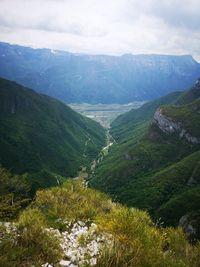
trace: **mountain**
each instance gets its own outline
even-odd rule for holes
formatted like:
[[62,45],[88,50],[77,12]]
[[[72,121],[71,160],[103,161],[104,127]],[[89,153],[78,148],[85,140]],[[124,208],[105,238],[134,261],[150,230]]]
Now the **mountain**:
[[194,86],[180,95],[179,99],[176,101],[176,105],[184,105],[192,102],[199,98],[200,98],[200,89],[199,91],[200,83],[200,79],[197,79],[197,80]]
[[184,222],[184,227],[189,229],[200,238],[200,229],[199,227],[200,217],[200,152],[200,83],[198,79],[196,83],[190,90],[181,94],[175,93],[154,101],[145,104],[137,110],[133,110],[117,118],[112,125],[111,131],[118,143],[111,148],[109,154],[105,158],[97,167],[95,173],[90,182],[91,185],[110,194],[115,199],[129,206],[137,207],[148,210],[156,221],[159,217],[167,225],[176,225]]
[[77,102],[98,103],[128,103],[135,100],[149,100],[157,98],[177,90],[182,90],[190,86],[197,78],[200,74],[200,65],[190,55],[180,56],[152,55],[133,55],[129,54],[121,56],[91,55],[75,54],[62,51],[46,49],[34,49],[26,47],[4,43],[0,43],[0,76],[7,79],[16,81],[39,92],[55,97],[67,103]]
[[40,181],[39,175],[36,176],[39,182],[47,186],[50,182],[49,177],[46,173],[51,173],[54,180],[60,175],[67,176],[75,176],[81,166],[86,166],[90,163],[92,159],[96,157],[105,141],[105,131],[99,124],[77,113],[67,106],[57,100],[45,95],[39,94],[32,90],[24,87],[16,83],[4,79],[0,79],[0,130],[1,134],[0,143],[0,162],[4,168],[11,170],[14,173],[22,174],[29,173],[34,181],[34,173],[42,172]]
[[150,102],[148,102],[139,108],[134,110],[133,109],[126,113],[119,116],[112,122],[111,127],[111,133],[114,138],[118,141],[122,141],[124,138],[127,139],[129,135],[131,139],[133,135],[137,126],[146,125],[152,118],[156,110],[159,106],[176,102],[179,96],[181,96],[181,92],[174,92],[164,97],[163,97]]

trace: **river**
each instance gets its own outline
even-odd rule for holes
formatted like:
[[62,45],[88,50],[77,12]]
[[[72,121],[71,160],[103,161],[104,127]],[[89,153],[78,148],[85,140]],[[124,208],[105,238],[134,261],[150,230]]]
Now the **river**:
[[115,140],[110,133],[110,131],[108,128],[106,131],[106,146],[103,147],[100,152],[97,158],[92,162],[91,167],[91,173],[93,174],[95,170],[97,163],[98,165],[109,152],[110,147],[115,143],[117,142]]

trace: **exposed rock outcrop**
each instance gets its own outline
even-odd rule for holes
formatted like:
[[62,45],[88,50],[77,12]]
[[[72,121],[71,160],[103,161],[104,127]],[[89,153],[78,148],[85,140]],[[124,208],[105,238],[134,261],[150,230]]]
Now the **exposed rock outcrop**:
[[[93,223],[88,226],[85,222],[79,221],[74,223],[70,222],[66,222],[66,227],[67,225],[68,230],[61,232],[59,230],[51,228],[46,230],[57,235],[61,240],[61,246],[64,254],[64,258],[60,261],[59,266],[64,267],[72,267],[91,266],[95,266],[97,263],[97,258],[99,254],[105,245],[112,243],[110,235],[100,234],[97,230],[97,225]],[[42,266],[45,267],[49,267],[48,262]]]
[[167,117],[162,114],[162,109],[160,109],[156,111],[154,115],[153,122],[155,124],[160,128],[160,130],[166,133],[171,133],[178,132],[182,131],[181,127],[181,123],[178,122],[178,123],[173,122],[172,119]]
[[162,109],[160,109],[156,111],[153,118],[153,122],[152,123],[158,127],[161,131],[168,134],[177,133],[177,134],[181,140],[182,138],[186,139],[189,143],[196,144],[200,144],[200,138],[198,137],[193,136],[184,129],[184,127],[181,122],[176,122],[174,121],[170,118],[162,114]]

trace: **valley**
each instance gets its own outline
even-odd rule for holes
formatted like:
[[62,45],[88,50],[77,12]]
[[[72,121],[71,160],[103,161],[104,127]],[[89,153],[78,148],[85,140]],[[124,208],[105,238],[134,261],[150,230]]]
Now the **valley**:
[[[69,106],[51,97],[39,93],[8,80],[0,79],[0,119],[1,123],[0,158],[1,163],[0,172],[0,235],[3,240],[0,243],[0,261],[6,266],[20,267],[22,262],[28,267],[33,265],[41,267],[51,266],[62,267],[103,267],[127,267],[130,259],[139,263],[130,267],[154,266],[159,267],[164,263],[168,267],[175,267],[177,262],[189,267],[198,267],[200,230],[199,225],[200,217],[200,188],[199,184],[200,170],[200,80],[198,79],[192,87],[183,92],[175,92],[150,102],[138,101],[127,104],[73,104]],[[135,246],[142,249],[139,256],[135,254]],[[173,252],[167,256],[164,247]],[[150,246],[153,241],[156,247]]]
[[120,115],[131,110],[132,109],[136,109],[138,108],[146,102],[143,101],[136,101],[131,103],[125,104],[98,104],[78,103],[74,103],[68,104],[72,109],[83,115],[96,121],[100,123],[104,128],[109,129],[112,122],[115,119]]
[[80,166],[88,166],[93,159],[97,156],[102,146],[104,146],[106,141],[105,129],[100,124],[95,121],[80,115],[69,107],[57,100],[45,95],[41,95],[30,89],[13,82],[0,78],[0,129],[1,133],[0,146],[0,161],[4,168],[11,169],[15,173],[22,174],[26,173],[28,182],[35,188],[40,187],[46,187],[57,184],[55,177],[72,177],[76,176]]
[[[180,225],[183,219],[187,218],[185,227],[186,231],[190,228],[192,234],[199,238],[200,234],[199,222],[200,202],[199,194],[200,190],[199,178],[200,172],[199,164],[200,154],[200,123],[199,111],[200,105],[200,80],[198,79],[192,87],[183,93],[175,92],[159,99],[146,103],[138,109],[133,110],[121,115],[111,123],[111,133],[117,143],[111,147],[110,151],[96,167],[90,182],[90,186],[107,193],[114,199],[128,206],[147,210],[155,221],[159,219],[167,226],[171,225],[176,226]],[[193,200],[188,202],[188,198]]]
[[117,0],[59,0],[0,0],[0,267],[200,267],[200,18],[200,0],[165,1]]
[[[67,53],[19,47],[0,43],[0,51],[6,48],[4,56],[0,61],[6,68],[0,70],[0,76],[13,77],[14,82],[0,77],[0,260],[0,265],[8,267],[48,267],[145,267],[175,266],[199,267],[200,243],[200,85],[200,79],[193,81],[193,85],[181,92],[199,72],[199,64],[189,56],[184,56],[126,55],[120,57],[76,55]],[[15,68],[23,57],[23,61],[17,72],[12,69],[12,62],[16,63]],[[3,61],[10,56],[10,63]],[[41,62],[39,70],[36,63]],[[187,75],[189,68],[192,74]]]

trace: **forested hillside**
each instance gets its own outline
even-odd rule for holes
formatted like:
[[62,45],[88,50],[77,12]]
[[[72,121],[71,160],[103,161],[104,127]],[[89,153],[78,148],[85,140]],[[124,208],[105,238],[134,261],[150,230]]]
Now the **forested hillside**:
[[155,101],[146,104],[137,110],[132,110],[126,114],[122,115],[113,122],[111,132],[118,142],[118,144],[114,145],[107,157],[98,165],[95,173],[91,181],[91,185],[110,194],[113,198],[127,205],[147,209],[155,219],[161,218],[167,225],[178,225],[180,219],[185,217],[185,227],[187,228],[190,223],[193,225],[195,233],[199,236],[200,192],[199,176],[200,148],[200,119],[199,98],[200,84],[199,79],[196,84],[189,90],[180,95],[176,93]]
[[[11,172],[21,174],[28,173],[32,179],[41,184],[48,186],[52,182],[55,184],[59,175],[68,176],[76,176],[78,171],[81,166],[87,166],[97,155],[105,142],[105,131],[99,124],[75,112],[70,108],[62,103],[48,96],[39,94],[30,89],[21,86],[8,80],[0,79],[0,130],[1,134],[0,145],[0,162],[4,168],[8,168]],[[35,178],[34,173],[37,173],[38,178]]]

